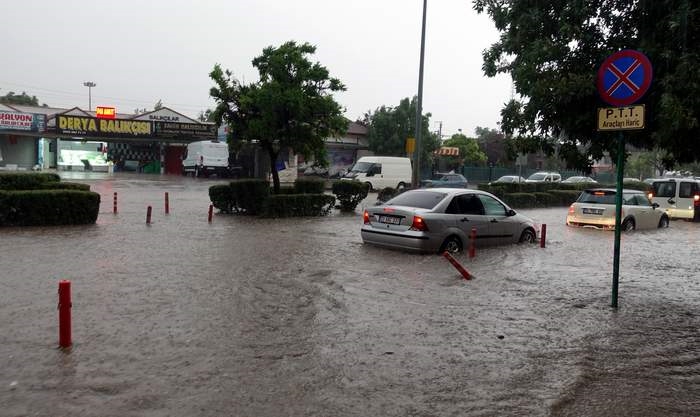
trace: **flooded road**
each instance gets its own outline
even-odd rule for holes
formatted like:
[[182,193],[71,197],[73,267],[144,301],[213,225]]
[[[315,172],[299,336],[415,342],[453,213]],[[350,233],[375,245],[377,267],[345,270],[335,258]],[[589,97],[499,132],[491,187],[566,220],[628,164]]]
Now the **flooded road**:
[[[364,246],[360,237],[361,211],[322,218],[272,220],[216,214],[208,224],[208,187],[218,181],[175,177],[66,173],[63,180],[87,183],[103,197],[96,226],[0,229],[2,248],[0,255],[0,416],[678,416],[700,415],[700,224],[674,221],[669,229],[634,232],[623,236],[618,311],[610,308],[614,233],[565,227],[566,208],[521,211],[549,228],[546,248],[520,245],[479,250],[475,259],[458,258],[477,279],[465,282],[447,261],[438,255],[416,255]],[[57,350],[57,282],[63,278],[73,281],[73,348],[68,353]],[[164,191],[170,194],[170,215],[163,214]],[[153,224],[145,225],[146,206],[153,205]],[[112,214],[112,193],[118,192],[119,214]],[[373,204],[375,193],[362,204]]]

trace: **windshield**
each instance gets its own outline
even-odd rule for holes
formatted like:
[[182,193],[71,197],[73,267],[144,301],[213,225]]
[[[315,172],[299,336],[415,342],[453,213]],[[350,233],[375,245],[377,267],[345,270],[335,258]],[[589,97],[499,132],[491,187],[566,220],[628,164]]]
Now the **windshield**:
[[369,162],[357,162],[352,168],[349,172],[356,172],[367,173],[368,171],[374,164]]
[[532,180],[544,180],[547,174],[537,173],[535,174],[533,174],[527,179]]
[[424,191],[412,191],[406,192],[395,197],[387,202],[386,205],[404,206],[417,208],[430,209],[434,208],[437,204],[445,198],[446,194],[432,191]]

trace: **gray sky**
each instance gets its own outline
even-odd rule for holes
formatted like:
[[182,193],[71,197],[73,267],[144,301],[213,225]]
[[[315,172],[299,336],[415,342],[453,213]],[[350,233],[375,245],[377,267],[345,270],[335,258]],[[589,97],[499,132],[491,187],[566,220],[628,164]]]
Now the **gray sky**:
[[[289,40],[317,45],[317,53],[312,58],[328,68],[332,76],[339,78],[347,85],[347,91],[335,97],[346,109],[346,116],[353,120],[382,105],[396,106],[402,98],[417,95],[422,0],[245,0],[57,1],[24,0],[4,8],[0,20],[0,36],[4,45],[0,70],[0,94],[25,91],[54,107],[88,107],[88,90],[82,83],[91,80],[98,85],[92,89],[92,105],[114,105],[118,112],[131,113],[136,108],[151,108],[160,98],[164,105],[192,117],[215,104],[207,93],[213,82],[207,76],[216,62],[233,71],[237,78],[249,82],[257,80],[257,72],[250,63],[266,46],[277,46]],[[432,130],[437,130],[441,120],[443,135],[455,134],[459,128],[470,137],[477,126],[497,128],[501,106],[510,98],[511,85],[509,76],[490,78],[483,76],[481,52],[497,39],[498,35],[488,16],[475,14],[468,0],[428,0],[423,110],[432,113]]]

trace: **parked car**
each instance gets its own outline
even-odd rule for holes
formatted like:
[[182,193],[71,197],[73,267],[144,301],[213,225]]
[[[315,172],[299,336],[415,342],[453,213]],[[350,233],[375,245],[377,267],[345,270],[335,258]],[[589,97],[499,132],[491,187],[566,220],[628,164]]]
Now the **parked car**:
[[655,180],[652,184],[653,189],[650,195],[651,201],[659,205],[660,209],[666,212],[671,219],[683,219],[696,221],[700,221],[700,181],[693,178],[668,178]]
[[597,182],[596,180],[590,177],[584,176],[571,176],[561,182],[563,183],[572,184],[583,183],[587,183],[596,184]]
[[500,177],[496,180],[490,183],[489,184],[515,183],[522,183],[526,182],[526,179],[520,176],[514,175],[506,175]]
[[561,174],[554,172],[536,172],[528,177],[526,180],[527,183],[532,183],[553,182],[561,182]]
[[459,188],[468,188],[468,180],[464,176],[460,174],[450,173],[438,173],[434,179],[430,180],[425,180],[421,182],[422,186],[428,188],[438,187]]
[[[604,188],[585,189],[570,207],[565,221],[568,226],[597,228],[608,230],[615,230],[616,190]],[[669,216],[662,210],[658,209],[658,204],[653,204],[645,193],[637,190],[623,189],[622,196],[622,210],[621,229],[627,231],[638,229],[668,228]]]
[[516,212],[492,194],[480,190],[445,188],[413,189],[403,193],[378,206],[367,208],[363,214],[364,223],[361,229],[361,235],[364,243],[383,247],[422,252],[443,252],[458,253],[469,244],[469,237],[473,227],[476,231],[476,246],[498,245],[522,242],[536,242],[537,234],[534,222],[527,217]]

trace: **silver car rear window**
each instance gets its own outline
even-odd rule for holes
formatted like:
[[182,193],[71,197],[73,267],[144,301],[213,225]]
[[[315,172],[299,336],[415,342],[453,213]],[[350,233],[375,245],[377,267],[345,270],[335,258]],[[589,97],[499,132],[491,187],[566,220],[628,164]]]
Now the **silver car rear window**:
[[404,206],[427,209],[432,209],[441,201],[446,197],[446,193],[430,191],[410,191],[399,195],[388,201],[387,201],[386,205]]

